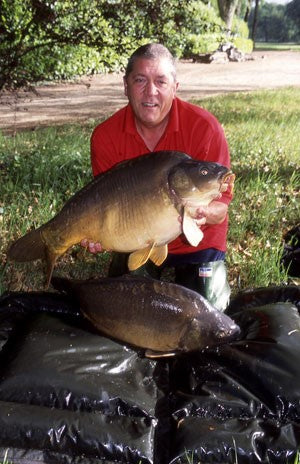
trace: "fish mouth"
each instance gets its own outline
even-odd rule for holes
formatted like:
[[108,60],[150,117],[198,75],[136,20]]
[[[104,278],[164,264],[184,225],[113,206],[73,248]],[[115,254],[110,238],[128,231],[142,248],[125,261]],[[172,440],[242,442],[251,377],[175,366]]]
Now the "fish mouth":
[[234,342],[239,340],[241,336],[241,329],[237,324],[233,323],[233,325],[223,332],[219,334],[217,341],[216,346],[218,346]]
[[234,182],[236,177],[234,173],[231,171],[230,171],[226,173],[221,180],[220,192],[222,193],[228,190],[229,187],[230,189],[229,193],[232,194],[234,187]]

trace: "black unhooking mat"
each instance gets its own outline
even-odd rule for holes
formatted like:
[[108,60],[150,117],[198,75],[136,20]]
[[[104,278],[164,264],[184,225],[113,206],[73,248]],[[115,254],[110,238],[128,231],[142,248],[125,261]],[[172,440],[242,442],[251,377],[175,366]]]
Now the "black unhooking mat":
[[[21,464],[90,464],[131,463],[135,464],[232,463],[294,463],[300,443],[300,320],[299,313],[300,287],[270,287],[240,294],[232,302],[227,312],[241,326],[242,334],[238,341],[211,350],[158,361],[145,359],[142,352],[103,337],[96,333],[63,296],[51,293],[11,293],[0,297],[0,461],[6,456],[9,462]],[[70,310],[70,314],[34,314],[36,308],[65,312]],[[24,310],[24,313],[15,313],[14,309]]]

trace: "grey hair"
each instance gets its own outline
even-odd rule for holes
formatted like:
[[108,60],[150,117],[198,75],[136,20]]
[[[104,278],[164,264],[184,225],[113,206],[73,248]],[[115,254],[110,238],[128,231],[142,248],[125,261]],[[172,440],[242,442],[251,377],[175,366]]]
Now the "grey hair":
[[138,49],[133,52],[128,61],[127,66],[125,72],[125,80],[132,71],[135,63],[138,58],[142,58],[151,60],[162,58],[168,59],[172,67],[171,73],[176,81],[176,65],[175,58],[167,48],[161,44],[157,43],[149,43],[139,47]]

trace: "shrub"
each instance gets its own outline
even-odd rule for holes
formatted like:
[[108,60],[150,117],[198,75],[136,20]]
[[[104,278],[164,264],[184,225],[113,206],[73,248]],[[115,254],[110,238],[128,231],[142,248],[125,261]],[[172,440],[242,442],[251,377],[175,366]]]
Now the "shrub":
[[[69,79],[80,75],[119,70],[124,65],[132,51],[146,41],[163,42],[177,58],[188,57],[194,54],[213,52],[223,42],[227,40],[224,22],[220,18],[216,9],[200,1],[170,0],[141,0],[137,1],[107,0],[1,0],[0,29],[1,33],[0,50],[0,90],[4,87],[18,87],[44,80]],[[247,39],[247,26],[236,19],[234,27],[234,35]]]
[[239,50],[244,53],[248,53],[248,54],[252,53],[253,49],[253,41],[250,39],[243,38],[239,37],[235,37],[232,41],[234,46]]
[[211,53],[218,49],[221,43],[226,42],[226,35],[218,33],[212,33],[210,34],[203,34],[199,35],[195,34],[189,34],[186,47],[185,54],[185,58],[189,58],[195,55],[207,53]]
[[232,29],[231,31],[232,35],[237,36],[241,38],[248,39],[249,37],[249,29],[247,23],[243,20],[241,18],[235,17],[232,24]]

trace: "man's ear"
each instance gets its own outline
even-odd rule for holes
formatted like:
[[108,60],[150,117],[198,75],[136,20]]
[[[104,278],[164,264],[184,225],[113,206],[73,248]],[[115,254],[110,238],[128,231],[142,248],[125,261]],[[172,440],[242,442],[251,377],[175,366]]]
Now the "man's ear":
[[176,97],[176,93],[178,89],[179,85],[179,84],[178,80],[175,84],[175,86],[174,99]]
[[123,76],[124,93],[126,97],[127,95],[128,97],[127,90],[127,81],[125,76]]

